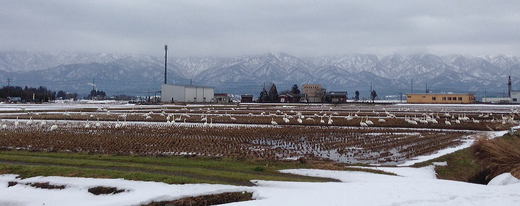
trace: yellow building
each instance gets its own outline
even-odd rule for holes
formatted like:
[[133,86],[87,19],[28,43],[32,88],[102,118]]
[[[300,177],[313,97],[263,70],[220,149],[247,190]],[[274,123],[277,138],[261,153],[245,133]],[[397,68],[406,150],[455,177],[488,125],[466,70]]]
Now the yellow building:
[[431,104],[468,104],[475,103],[476,100],[474,95],[472,94],[442,94],[426,93],[424,94],[407,94],[407,101],[408,103]]

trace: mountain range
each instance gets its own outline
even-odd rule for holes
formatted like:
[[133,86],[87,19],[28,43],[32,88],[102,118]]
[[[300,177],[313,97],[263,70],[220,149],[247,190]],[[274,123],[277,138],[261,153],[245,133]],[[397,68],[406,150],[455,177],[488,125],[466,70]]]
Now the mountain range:
[[[293,84],[320,83],[330,91],[347,91],[352,95],[356,89],[360,91],[362,96],[368,96],[370,87],[377,91],[380,97],[412,92],[412,81],[414,92],[425,92],[427,84],[431,92],[471,92],[480,95],[497,96],[504,95],[508,75],[512,74],[514,86],[520,84],[520,57],[500,55],[492,56],[480,56],[417,54],[397,54],[382,56],[367,54],[357,54],[337,56],[298,57],[283,53],[268,53],[267,54],[230,57],[169,57],[168,62],[168,83],[205,85],[215,87],[216,91],[235,94],[247,93],[257,95],[265,83],[275,83],[280,91],[289,89]],[[162,55],[154,56],[98,53],[2,51],[0,55],[0,83],[8,84],[20,86],[45,86],[51,89],[86,94],[91,90],[94,83],[98,89],[106,91],[110,95],[120,94],[135,95],[149,95],[158,90],[163,81],[164,61]]]

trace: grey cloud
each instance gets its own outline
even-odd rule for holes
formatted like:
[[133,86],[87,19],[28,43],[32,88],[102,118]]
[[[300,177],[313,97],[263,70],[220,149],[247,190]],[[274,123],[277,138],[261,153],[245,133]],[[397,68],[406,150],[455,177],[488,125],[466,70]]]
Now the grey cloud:
[[416,51],[440,53],[458,53],[478,55],[489,54],[505,54],[520,55],[520,1],[513,0],[491,1],[462,0],[458,1],[440,0],[344,1],[276,0],[155,0],[151,1],[139,0],[2,0],[0,10],[0,50],[64,50],[102,52],[141,53],[151,54],[160,53],[161,44],[168,43],[174,54],[181,56],[222,55],[226,56],[270,52],[286,52],[297,55],[311,56],[316,55],[334,55],[350,53],[374,53],[379,54]]

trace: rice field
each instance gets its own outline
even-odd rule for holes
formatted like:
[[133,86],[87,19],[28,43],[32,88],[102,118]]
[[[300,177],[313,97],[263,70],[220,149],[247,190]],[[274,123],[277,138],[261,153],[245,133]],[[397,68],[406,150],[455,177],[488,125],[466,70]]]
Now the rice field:
[[33,106],[29,109],[22,106],[18,109],[0,110],[0,149],[37,151],[156,156],[183,156],[222,157],[240,159],[278,160],[323,160],[354,164],[397,164],[417,156],[430,154],[442,149],[458,145],[470,138],[475,138],[485,131],[505,130],[517,124],[520,117],[518,107],[456,105],[354,105],[272,105],[249,104],[245,105],[151,105],[147,106],[131,105],[109,105],[58,107]]

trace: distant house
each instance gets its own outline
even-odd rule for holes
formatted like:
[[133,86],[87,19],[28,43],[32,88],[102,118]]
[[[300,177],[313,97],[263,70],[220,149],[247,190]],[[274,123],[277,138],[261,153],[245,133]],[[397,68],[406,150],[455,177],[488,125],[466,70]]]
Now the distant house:
[[23,101],[22,100],[21,97],[7,97],[8,102],[14,103],[18,103]]
[[290,103],[295,102],[294,99],[296,99],[291,96],[293,95],[287,94],[281,94],[280,96],[279,94],[279,99],[280,103]]
[[291,92],[286,92],[279,95],[279,102],[282,103],[299,103],[302,95],[290,93]]
[[245,95],[241,95],[241,103],[252,103],[253,101],[253,95],[247,94],[243,94]]
[[304,84],[303,87],[304,99],[306,102],[313,103],[317,103],[322,102],[326,92],[326,88],[325,90],[320,84]]
[[325,102],[330,103],[345,103],[347,100],[347,92],[345,91],[330,91],[332,92],[328,92],[325,96]]
[[231,95],[230,95],[226,93],[216,93],[214,94],[215,102],[218,103],[224,104],[226,103],[230,103],[232,102]]

